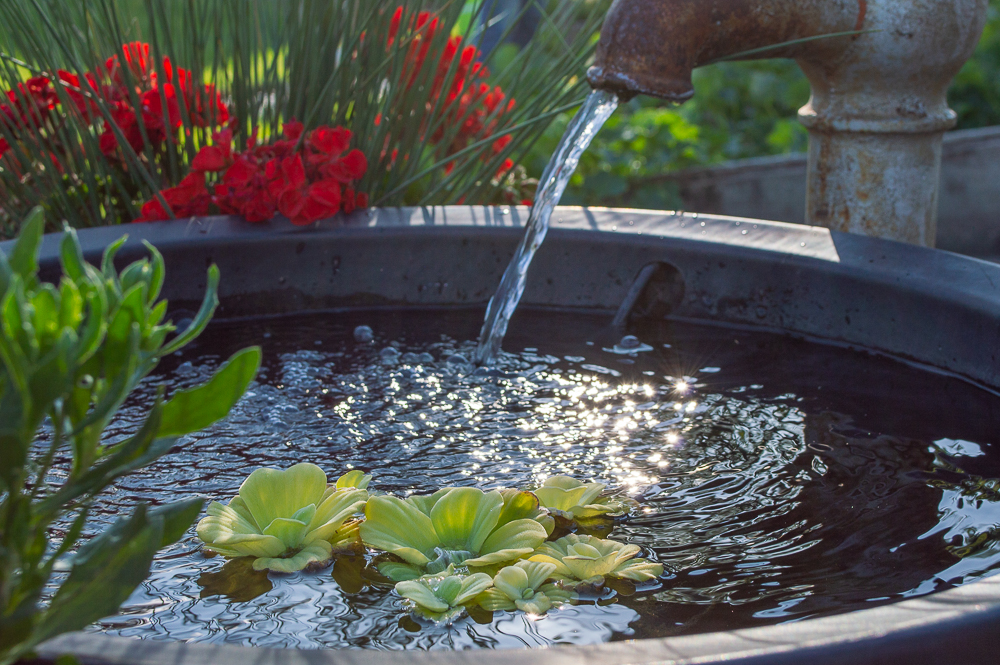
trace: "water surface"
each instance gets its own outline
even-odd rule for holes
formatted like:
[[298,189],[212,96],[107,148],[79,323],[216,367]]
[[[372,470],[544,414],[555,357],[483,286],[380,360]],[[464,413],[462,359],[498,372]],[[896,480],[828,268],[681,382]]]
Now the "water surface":
[[[214,326],[185,354],[167,359],[160,368],[172,391],[204,379],[231,351],[263,340],[266,361],[261,376],[225,423],[188,438],[156,465],[121,481],[96,509],[98,523],[107,523],[142,500],[158,502],[196,495],[226,502],[253,468],[314,461],[334,477],[354,467],[373,474],[372,489],[400,494],[429,492],[443,485],[532,486],[550,474],[565,473],[623,488],[644,505],[638,515],[614,527],[613,538],[638,544],[668,571],[657,584],[638,589],[625,585],[537,620],[502,612],[441,627],[411,621],[392,592],[370,586],[360,558],[344,559],[320,572],[269,576],[203,553],[192,531],[157,557],[152,574],[117,615],[91,629],[136,638],[299,648],[499,648],[588,643],[759,626],[855,610],[942,590],[993,573],[1000,562],[994,530],[1000,516],[1000,451],[996,450],[1000,404],[996,397],[966,384],[874,356],[766,335],[664,322],[634,331],[651,350],[630,355],[615,349],[597,318],[522,311],[494,368],[475,368],[472,360],[481,310],[417,314],[379,313],[316,316]],[[121,437],[136,427],[152,389],[130,405],[114,432]],[[351,332],[361,323],[375,329],[375,343],[357,344]]]

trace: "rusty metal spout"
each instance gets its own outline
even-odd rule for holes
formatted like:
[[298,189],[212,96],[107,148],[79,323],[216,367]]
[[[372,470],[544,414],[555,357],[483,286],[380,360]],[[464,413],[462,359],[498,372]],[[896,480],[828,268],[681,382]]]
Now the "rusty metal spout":
[[[954,125],[956,116],[947,106],[946,92],[951,81],[973,51],[985,23],[988,0],[615,0],[607,17],[588,79],[595,88],[612,90],[625,98],[643,93],[682,103],[694,94],[691,77],[694,68],[752,50],[752,57],[794,57],[811,82],[813,94],[809,104],[800,111],[800,119],[810,131],[807,223],[932,247],[936,229],[938,181],[943,133]],[[861,34],[808,41],[770,51],[756,51],[768,46],[853,30]]]
[[[595,63],[587,74],[592,87],[611,90],[625,97],[646,94],[678,102],[688,100],[694,93],[691,77],[695,68],[737,54],[791,41],[822,35],[852,31],[864,23],[867,0],[616,0],[607,14],[598,46]],[[806,47],[835,54],[848,37],[826,41],[771,51],[756,57],[794,57]]]

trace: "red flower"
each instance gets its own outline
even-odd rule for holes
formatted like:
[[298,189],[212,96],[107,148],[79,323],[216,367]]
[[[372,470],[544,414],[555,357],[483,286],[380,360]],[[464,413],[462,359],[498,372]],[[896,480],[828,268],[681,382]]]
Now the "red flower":
[[99,114],[96,98],[98,94],[98,87],[96,79],[89,72],[82,77],[60,69],[57,74],[59,80],[65,90],[67,95],[74,104],[81,115],[87,120]]
[[403,7],[399,6],[395,11],[390,21],[389,33],[387,42],[387,46],[390,47],[394,44],[396,36],[398,35],[403,13]]
[[232,142],[232,129],[227,129],[214,134],[214,145],[202,147],[192,162],[191,166],[194,171],[207,172],[222,172],[233,163]]
[[221,183],[216,185],[214,201],[222,213],[238,215],[251,222],[260,222],[268,220],[273,217],[277,209],[276,201],[269,191],[268,182],[263,169],[249,156],[244,154],[236,157],[234,162],[225,173]]
[[502,165],[496,174],[495,179],[501,179],[510,171],[516,166],[513,160],[507,157]]
[[304,130],[304,127],[302,123],[294,119],[293,119],[283,124],[283,134],[286,139],[290,141],[298,141]]
[[319,153],[316,161],[323,159],[336,158],[348,148],[352,133],[341,127],[334,128],[320,127],[310,133],[308,144],[310,148]]
[[[160,194],[172,211],[175,217],[180,218],[204,215],[208,214],[211,198],[206,187],[204,175],[200,173],[191,173],[181,181],[178,186],[162,190]],[[169,215],[161,202],[158,196],[143,205],[141,212],[142,216],[134,221],[141,222],[157,221],[169,219]]]
[[137,79],[141,81],[148,80],[154,72],[154,67],[149,55],[150,48],[149,44],[138,42],[130,42],[122,46],[123,53],[126,64],[131,74]]
[[352,181],[359,180],[367,171],[368,166],[367,159],[361,150],[355,149],[342,158],[331,162],[321,167],[320,172],[324,177],[336,180],[347,185]]
[[4,119],[9,122],[11,129],[20,128],[25,128],[31,125],[36,127],[42,124],[58,103],[58,98],[49,78],[43,77],[32,77],[23,83],[19,83],[16,90],[11,90],[6,92],[10,105],[3,105]]
[[[465,45],[462,36],[448,37],[436,63],[426,63],[430,47],[439,28],[438,19],[423,11],[409,21],[409,44],[405,54],[403,71],[398,78],[408,87],[418,83],[430,86],[431,99],[428,104],[441,108],[445,118],[427,139],[433,144],[448,142],[444,149],[446,155],[459,152],[476,142],[489,138],[495,134],[505,115],[514,109],[514,100],[508,100],[501,88],[489,86],[485,81],[489,76],[489,69],[477,60],[480,51],[473,45]],[[392,18],[388,40],[389,48],[394,44],[405,21],[403,8],[398,8]],[[380,158],[384,160],[390,155],[388,167],[398,159],[392,137],[387,137]],[[509,136],[501,136],[492,145],[492,155],[501,154],[513,139]],[[456,163],[448,162],[445,170],[453,169]],[[376,125],[380,125],[382,119],[380,114],[376,119]],[[404,117],[398,116],[397,121],[405,123]],[[482,159],[489,159],[491,155],[484,154]],[[425,66],[432,67],[432,71],[425,70]]]
[[[206,174],[220,173],[209,199],[221,213],[239,215],[252,222],[266,221],[280,212],[296,224],[306,224],[334,215],[340,211],[349,212],[368,205],[368,196],[354,191],[354,182],[365,175],[368,161],[360,150],[348,150],[351,133],[343,128],[320,127],[309,133],[306,141],[301,141],[305,132],[301,123],[291,120],[283,128],[283,138],[271,144],[258,145],[254,134],[249,138],[247,151],[235,154],[232,149],[233,131],[228,129],[216,133],[212,144],[201,148],[192,163],[193,175],[197,175],[204,189]],[[177,200],[181,192],[193,191],[189,175],[181,186],[162,192],[176,213],[176,202],[186,214],[192,209],[203,210],[208,190],[194,192],[191,200]],[[165,213],[160,204],[154,199],[144,206],[142,221],[158,218]]]

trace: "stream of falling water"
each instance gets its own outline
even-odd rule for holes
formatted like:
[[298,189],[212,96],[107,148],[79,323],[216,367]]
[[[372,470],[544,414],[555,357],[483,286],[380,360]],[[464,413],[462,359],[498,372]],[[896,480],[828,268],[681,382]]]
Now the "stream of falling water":
[[568,127],[540,180],[522,243],[505,271],[498,289],[489,304],[476,352],[476,363],[482,365],[492,364],[500,350],[510,320],[523,294],[528,270],[535,254],[547,235],[551,216],[577,166],[581,157],[597,133],[617,108],[619,100],[616,94],[596,89],[587,99]]

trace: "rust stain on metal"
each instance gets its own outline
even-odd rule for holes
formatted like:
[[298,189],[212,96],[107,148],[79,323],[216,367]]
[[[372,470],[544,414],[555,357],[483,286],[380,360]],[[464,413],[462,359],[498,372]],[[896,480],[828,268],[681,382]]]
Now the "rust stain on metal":
[[626,97],[644,93],[681,103],[694,94],[690,76],[696,67],[752,50],[826,34],[870,30],[862,35],[814,40],[750,56],[795,58],[811,82],[813,96],[799,114],[810,133],[807,222],[842,230],[932,245],[936,226],[937,182],[943,133],[955,123],[955,115],[947,106],[946,92],[950,82],[973,51],[984,26],[988,0],[615,0],[608,14],[588,78],[594,87],[612,90]]
[[[826,33],[851,31],[858,20],[857,0],[615,0],[606,18],[594,65],[587,75],[593,87],[613,90],[624,95],[647,94],[675,101],[684,101],[692,96],[691,72],[696,67],[746,51]],[[801,47],[773,50],[758,57],[794,57]]]

